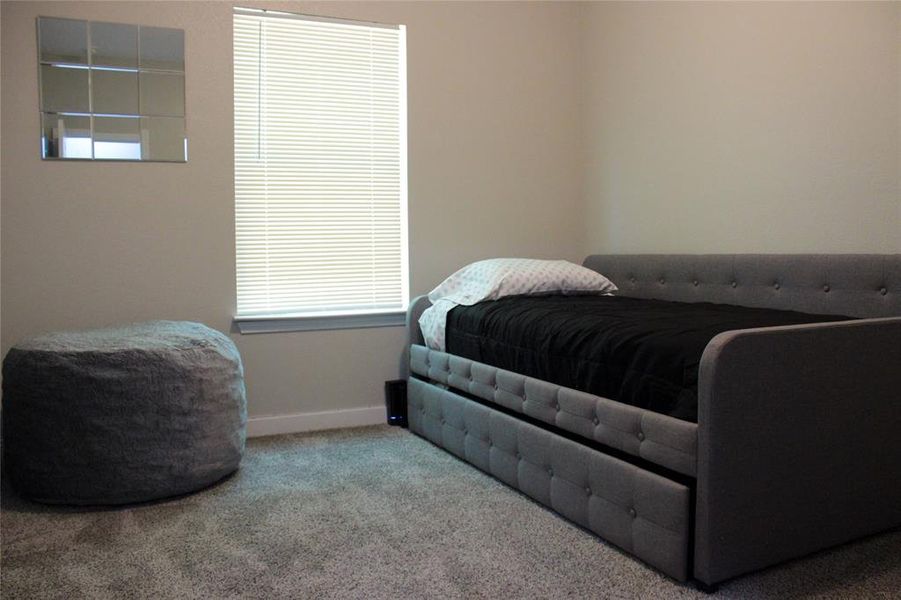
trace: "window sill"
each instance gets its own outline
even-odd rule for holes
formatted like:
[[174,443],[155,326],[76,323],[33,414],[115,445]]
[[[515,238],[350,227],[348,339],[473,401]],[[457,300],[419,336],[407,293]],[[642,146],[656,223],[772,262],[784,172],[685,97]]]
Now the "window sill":
[[406,311],[386,312],[340,315],[306,316],[263,316],[235,317],[233,321],[241,334],[250,334],[326,330],[370,328],[377,327],[396,327],[405,325]]

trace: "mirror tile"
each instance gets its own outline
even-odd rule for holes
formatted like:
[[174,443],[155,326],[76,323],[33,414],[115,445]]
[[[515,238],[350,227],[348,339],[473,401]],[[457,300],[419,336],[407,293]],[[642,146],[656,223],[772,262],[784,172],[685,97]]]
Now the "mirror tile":
[[184,31],[180,29],[153,27],[142,27],[140,29],[140,67],[145,68],[180,71],[184,71]]
[[38,17],[38,32],[40,45],[39,54],[41,62],[57,62],[79,64],[87,64],[87,22],[78,20]]
[[142,156],[143,160],[161,161],[186,161],[186,153],[185,120],[181,118],[163,117],[141,117],[141,126]]
[[94,117],[94,125],[93,146],[95,159],[122,160],[141,160],[140,120],[136,118],[104,117]]
[[90,112],[89,73],[88,68],[76,68],[41,65],[41,109],[45,112]]
[[184,76],[180,74],[149,72],[140,72],[140,114],[151,116],[184,116],[185,93],[184,88]]
[[89,116],[80,116],[51,114],[43,113],[42,118],[42,157],[47,158],[69,158],[92,159],[91,125]]
[[93,112],[101,114],[116,114],[139,115],[138,87],[138,72],[127,71],[91,69],[92,82]]
[[90,22],[90,36],[92,60],[93,65],[136,68],[138,64],[138,26],[114,23]]

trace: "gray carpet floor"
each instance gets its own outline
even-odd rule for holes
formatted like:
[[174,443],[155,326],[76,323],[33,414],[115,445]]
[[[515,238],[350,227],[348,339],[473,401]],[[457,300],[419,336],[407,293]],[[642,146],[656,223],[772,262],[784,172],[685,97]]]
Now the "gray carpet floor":
[[[23,501],[4,483],[0,511],[2,561],[0,567],[0,595],[4,599],[25,598],[709,598],[689,585],[680,585],[567,522],[518,493],[402,429],[376,427],[250,440],[244,464],[236,475],[205,491],[173,500],[118,509],[95,511],[47,507]],[[901,598],[901,532],[896,531],[847,545],[723,584],[715,598]]]

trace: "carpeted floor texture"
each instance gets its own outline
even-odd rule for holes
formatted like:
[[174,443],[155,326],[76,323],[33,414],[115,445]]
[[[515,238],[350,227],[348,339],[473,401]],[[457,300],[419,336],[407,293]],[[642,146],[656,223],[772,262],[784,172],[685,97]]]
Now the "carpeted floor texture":
[[[538,598],[712,598],[687,585],[678,584],[407,431],[383,426],[250,440],[241,470],[229,479],[200,493],[164,502],[100,511],[47,507],[23,501],[4,483],[2,493],[2,552],[0,596],[5,600],[16,598]],[[725,583],[713,598],[901,598],[901,532],[893,531]]]

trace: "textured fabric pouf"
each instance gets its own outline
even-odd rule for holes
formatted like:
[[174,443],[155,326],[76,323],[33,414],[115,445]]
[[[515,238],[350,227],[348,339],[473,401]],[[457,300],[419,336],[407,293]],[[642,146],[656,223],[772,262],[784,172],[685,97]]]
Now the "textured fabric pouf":
[[208,486],[236,470],[244,450],[246,427],[246,401],[241,358],[230,338],[197,322],[154,321],[124,327],[43,335],[14,346],[4,359],[2,411],[4,468],[21,494],[41,502],[88,505],[132,503],[187,493]]

